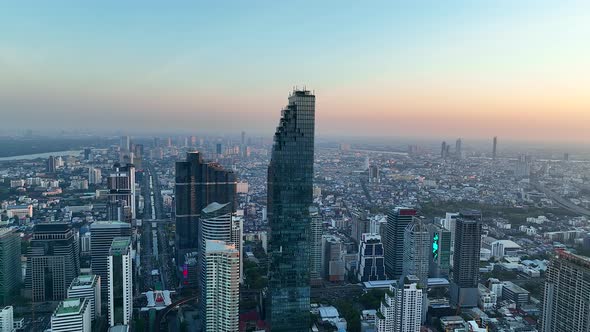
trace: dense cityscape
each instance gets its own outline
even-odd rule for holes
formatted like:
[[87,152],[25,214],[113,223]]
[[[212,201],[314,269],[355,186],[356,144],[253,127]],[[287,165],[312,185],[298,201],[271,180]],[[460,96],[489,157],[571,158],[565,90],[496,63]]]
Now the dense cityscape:
[[[590,205],[590,160],[564,151],[559,158],[503,150],[501,137],[490,138],[487,149],[475,148],[459,137],[454,143],[393,145],[314,141],[315,96],[308,90],[292,90],[273,138],[248,136],[246,132],[226,136],[106,137],[79,149],[1,159],[0,170],[2,300],[5,306],[0,319],[4,331],[417,331],[567,331],[587,329],[588,285],[585,277],[590,271]],[[35,140],[34,131],[12,140]]]
[[482,1],[303,0],[295,1],[55,1],[7,1],[0,5],[0,160],[0,332],[590,332],[590,47],[590,1],[510,0]]

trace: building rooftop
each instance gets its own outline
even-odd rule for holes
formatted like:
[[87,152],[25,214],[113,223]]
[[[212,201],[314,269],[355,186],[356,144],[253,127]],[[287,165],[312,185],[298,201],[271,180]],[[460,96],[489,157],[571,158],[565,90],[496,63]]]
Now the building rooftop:
[[71,286],[71,288],[90,286],[95,282],[98,277],[97,275],[92,274],[90,275],[82,275],[77,277],[73,279]]
[[84,303],[87,300],[78,298],[70,299],[69,298],[64,300],[58,305],[54,314],[56,316],[69,315],[73,314],[77,314],[82,310]]
[[223,241],[217,240],[208,240],[206,241],[205,250],[206,252],[210,252],[229,251],[236,251],[235,246],[227,244]]
[[132,226],[128,223],[119,221],[94,221],[90,226],[91,230],[93,228],[107,228],[115,226],[128,227],[130,228]]
[[130,237],[115,237],[112,242],[110,250],[110,254],[113,255],[123,255],[128,253],[129,252],[129,248],[131,244],[131,240]]
[[213,202],[206,206],[202,211],[202,212],[206,214],[210,214],[221,210],[227,206],[229,205],[229,203],[221,204],[217,202]]

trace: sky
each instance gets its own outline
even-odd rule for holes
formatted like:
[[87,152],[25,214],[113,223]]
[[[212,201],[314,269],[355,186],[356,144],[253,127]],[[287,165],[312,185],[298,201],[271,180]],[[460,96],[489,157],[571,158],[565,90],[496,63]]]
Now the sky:
[[289,93],[295,87],[305,87],[316,93],[316,133],[321,136],[385,136],[482,138],[496,136],[509,139],[586,142],[590,137],[590,1],[507,0],[487,1],[167,1],[56,1],[1,2],[0,8],[0,128],[140,130],[148,133],[180,131],[237,132],[242,130],[271,137]]

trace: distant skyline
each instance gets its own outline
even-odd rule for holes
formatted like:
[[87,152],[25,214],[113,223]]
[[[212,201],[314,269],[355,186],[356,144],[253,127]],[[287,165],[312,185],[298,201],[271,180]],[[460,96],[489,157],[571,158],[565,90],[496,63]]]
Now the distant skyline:
[[104,1],[92,3],[69,1],[0,4],[0,99],[0,129],[66,129],[84,128],[154,133],[197,130],[225,133],[242,131],[272,136],[287,95],[295,85],[315,90],[317,136],[457,137],[507,140],[590,141],[590,20],[590,1],[437,1],[405,2],[391,1],[328,1],[270,1],[200,2]]

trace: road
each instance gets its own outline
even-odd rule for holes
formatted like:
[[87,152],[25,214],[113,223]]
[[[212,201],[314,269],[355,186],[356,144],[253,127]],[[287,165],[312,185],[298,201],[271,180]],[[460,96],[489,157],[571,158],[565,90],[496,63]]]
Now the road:
[[560,206],[570,211],[580,215],[586,216],[590,216],[590,210],[581,207],[576,205],[567,199],[562,197],[556,193],[548,189],[544,186],[539,183],[533,183],[534,187],[538,190],[544,193],[547,197],[551,199],[555,202]]

